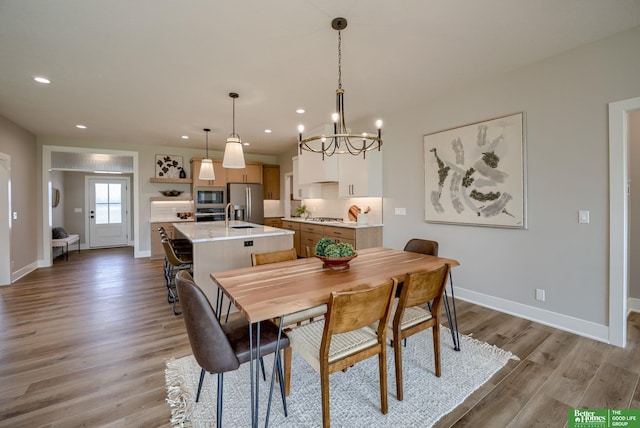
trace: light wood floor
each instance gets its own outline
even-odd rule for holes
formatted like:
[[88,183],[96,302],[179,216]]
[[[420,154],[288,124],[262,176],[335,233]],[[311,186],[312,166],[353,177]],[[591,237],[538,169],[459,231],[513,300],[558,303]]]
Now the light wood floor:
[[[59,258],[51,268],[39,269],[10,286],[0,287],[0,427],[74,427],[78,426],[145,427],[169,426],[169,409],[165,402],[164,365],[166,359],[191,354],[181,317],[174,317],[167,301],[162,274],[162,262],[134,258],[130,248],[72,252],[68,261]],[[511,362],[453,412],[439,422],[437,427],[566,427],[568,408],[639,408],[640,346],[640,313],[629,318],[629,344],[625,350],[467,303],[458,301],[458,315],[461,332],[515,353],[521,360]]]

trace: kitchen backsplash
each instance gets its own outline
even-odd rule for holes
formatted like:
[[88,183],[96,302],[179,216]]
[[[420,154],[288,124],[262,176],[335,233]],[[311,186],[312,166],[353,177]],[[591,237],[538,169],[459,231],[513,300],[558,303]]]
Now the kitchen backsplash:
[[178,219],[177,214],[179,212],[193,212],[193,205],[192,201],[152,201],[150,208],[150,222],[158,222],[173,221]]
[[348,222],[348,212],[350,207],[354,205],[360,208],[364,212],[367,208],[371,208],[368,214],[368,224],[383,224],[382,209],[383,198],[379,197],[373,197],[353,198],[345,199],[339,198],[338,187],[338,183],[323,183],[322,188],[322,199],[304,199],[303,202],[309,212],[311,217],[335,217],[342,218]]

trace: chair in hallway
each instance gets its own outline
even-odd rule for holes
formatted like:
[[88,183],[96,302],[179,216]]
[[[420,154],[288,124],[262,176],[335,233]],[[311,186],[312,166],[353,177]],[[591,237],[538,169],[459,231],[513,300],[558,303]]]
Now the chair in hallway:
[[[353,291],[331,293],[326,314],[324,319],[293,328],[287,332],[293,349],[315,369],[320,375],[322,406],[323,427],[330,427],[329,375],[340,370],[344,370],[357,363],[378,354],[381,412],[385,415],[388,411],[386,364],[386,333],[391,311],[391,303],[395,297],[396,280],[393,279],[373,287],[366,285],[355,287]],[[377,330],[368,327],[377,322]]]
[[[440,377],[441,373],[440,350],[440,312],[441,302],[446,286],[450,268],[447,264],[439,268],[429,271],[422,271],[407,274],[400,296],[394,300],[392,311],[388,326],[388,337],[392,339],[392,344],[394,351],[397,394],[397,399],[403,401],[402,352],[402,343],[404,339],[432,327],[435,368],[435,376]],[[427,302],[431,302],[428,310],[424,307]]]
[[[251,359],[249,330],[247,321],[242,318],[237,318],[222,325],[206,296],[193,280],[192,276],[185,271],[179,271],[176,276],[176,282],[183,312],[183,316],[191,347],[195,358],[201,368],[200,378],[196,395],[196,401],[198,403],[206,371],[218,374],[217,393],[217,428],[222,426],[223,381],[224,373],[237,370],[240,366]],[[275,353],[278,344],[281,349],[287,349],[290,344],[287,335],[279,331],[278,327],[270,321],[262,321],[260,325],[260,357]],[[281,382],[280,389],[285,417],[287,414],[286,398],[284,391],[284,387]],[[282,367],[279,355],[275,354],[276,364],[280,378],[282,378]],[[258,340],[257,329],[252,329],[253,333],[253,344]],[[253,351],[253,359],[258,352],[254,346]]]

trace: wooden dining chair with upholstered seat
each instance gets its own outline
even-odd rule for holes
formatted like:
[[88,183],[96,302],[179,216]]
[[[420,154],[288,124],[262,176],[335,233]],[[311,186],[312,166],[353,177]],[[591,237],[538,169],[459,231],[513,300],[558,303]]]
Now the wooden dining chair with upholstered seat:
[[[454,350],[459,351],[460,347],[459,335],[457,323],[457,315],[453,283],[450,270],[449,277],[451,284],[451,304],[450,306],[446,287],[444,294],[444,305],[449,327],[451,332]],[[437,257],[438,253],[439,245],[437,241],[418,238],[413,238],[408,241],[403,250]],[[403,284],[399,282],[397,290],[396,296],[399,297]]]
[[[251,359],[249,330],[247,321],[243,318],[237,318],[222,325],[208,299],[186,271],[179,271],[176,277],[177,286],[181,301],[185,324],[193,354],[201,368],[201,372],[196,397],[198,403],[206,371],[218,374],[217,397],[217,428],[222,426],[223,383],[224,373],[236,370]],[[278,343],[281,350],[289,347],[289,339],[276,325],[269,321],[262,321],[260,325],[260,357],[275,353]],[[287,414],[287,408],[283,384],[280,387],[285,417]],[[282,365],[278,353],[275,357],[278,372],[282,379]],[[253,329],[253,343],[257,343],[257,329]],[[255,345],[253,351],[254,359],[257,352]]]
[[[402,355],[402,341],[408,337],[432,327],[435,368],[436,377],[441,377],[440,344],[440,313],[441,303],[447,282],[450,267],[447,263],[441,267],[430,271],[421,271],[407,274],[400,296],[394,300],[388,326],[388,336],[392,341],[394,352],[397,393],[397,400],[403,400]],[[428,310],[424,304],[431,302]]]
[[[284,330],[293,325],[299,325],[303,322],[308,321],[312,321],[316,318],[324,316],[327,310],[327,305],[320,305],[308,309],[285,315],[282,322]],[[297,260],[297,253],[294,247],[292,249],[261,253],[255,253],[251,254],[252,266],[256,266],[286,261]],[[289,377],[291,372],[291,348],[284,349],[285,372],[285,376]],[[290,383],[287,379],[285,382],[286,388],[286,395],[289,395],[289,389]]]
[[[377,355],[379,363],[381,413],[386,414],[388,410],[386,364],[386,328],[391,312],[391,303],[394,297],[397,281],[394,279],[373,287],[365,285],[355,287],[355,291],[333,292],[330,297],[327,312],[324,319],[293,328],[288,333],[292,348],[316,370],[320,373],[323,427],[330,427],[329,374],[346,369],[356,363]],[[379,322],[377,330],[373,330],[368,325]]]

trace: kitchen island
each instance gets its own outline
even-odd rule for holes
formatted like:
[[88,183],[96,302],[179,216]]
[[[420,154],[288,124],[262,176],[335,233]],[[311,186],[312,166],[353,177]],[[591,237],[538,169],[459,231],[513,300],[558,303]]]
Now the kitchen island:
[[195,281],[209,299],[211,303],[215,306],[217,289],[209,275],[213,272],[251,266],[251,254],[289,249],[293,247],[293,231],[240,221],[230,221],[228,229],[223,221],[214,221],[210,222],[173,223],[176,237],[187,239],[193,243],[193,276]]

